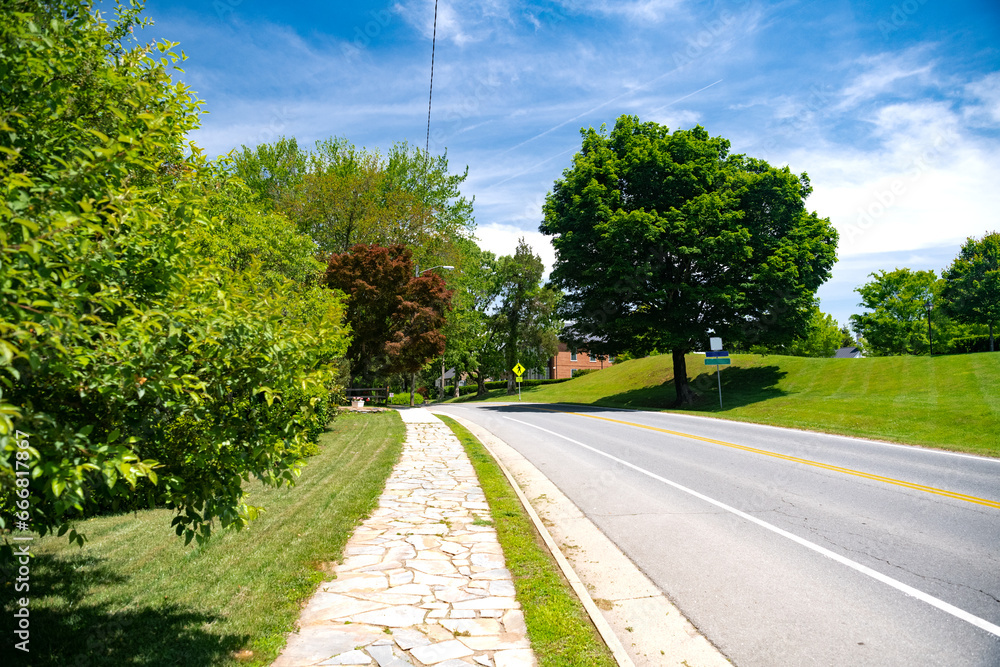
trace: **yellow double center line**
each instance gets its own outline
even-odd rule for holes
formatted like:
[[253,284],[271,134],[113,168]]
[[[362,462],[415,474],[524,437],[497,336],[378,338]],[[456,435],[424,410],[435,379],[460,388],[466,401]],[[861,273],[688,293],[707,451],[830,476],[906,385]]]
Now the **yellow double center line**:
[[993,508],[1000,509],[1000,502],[892,478],[778,453],[705,437],[647,425],[588,414],[540,408],[535,408],[544,411],[555,412],[589,418],[658,432],[767,456],[831,471],[880,482]]

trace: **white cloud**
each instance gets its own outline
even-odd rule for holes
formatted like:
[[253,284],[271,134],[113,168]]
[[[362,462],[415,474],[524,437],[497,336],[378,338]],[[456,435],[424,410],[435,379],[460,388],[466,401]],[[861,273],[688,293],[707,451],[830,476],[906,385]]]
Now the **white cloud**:
[[477,227],[476,236],[482,249],[490,251],[498,255],[513,255],[516,250],[520,238],[524,238],[535,254],[539,255],[545,267],[545,277],[550,273],[555,261],[555,251],[551,244],[550,237],[544,235],[537,231],[527,231],[514,225],[495,223],[488,223]]
[[825,144],[796,151],[789,159],[793,165],[807,165],[815,190],[807,205],[823,216],[828,216],[841,233],[840,253],[842,257],[893,250],[909,250],[956,242],[970,235],[979,235],[992,224],[1000,207],[1000,191],[994,185],[994,174],[1000,170],[1000,145],[963,131],[958,113],[944,103],[932,102],[884,106],[875,113],[876,136],[884,140],[855,146]]
[[995,127],[1000,125],[1000,72],[994,72],[978,80],[968,84],[965,88],[971,99],[964,112],[965,120],[974,126],[990,126]]
[[924,84],[929,83],[934,64],[928,61],[928,51],[931,46],[924,44],[899,53],[881,53],[861,58],[855,62],[866,70],[855,77],[851,83],[842,89],[840,102],[837,107],[841,111],[845,110],[889,92],[895,91],[915,82],[910,80],[916,78],[919,83]]
[[568,10],[576,12],[624,18],[633,22],[654,22],[658,23],[666,19],[682,4],[682,0],[619,0],[615,2],[608,2],[604,0],[569,0],[562,3]]

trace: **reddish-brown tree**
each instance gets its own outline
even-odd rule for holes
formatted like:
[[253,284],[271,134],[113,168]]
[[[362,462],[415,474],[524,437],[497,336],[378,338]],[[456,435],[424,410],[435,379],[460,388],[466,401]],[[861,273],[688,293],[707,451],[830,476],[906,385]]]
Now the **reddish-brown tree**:
[[330,255],[324,283],[329,287],[343,290],[348,295],[347,319],[352,329],[352,341],[348,350],[352,379],[358,378],[365,386],[371,386],[377,375],[389,373],[416,373],[430,360],[444,352],[445,338],[441,331],[452,294],[440,276],[435,274],[415,275],[411,251],[401,244],[385,247],[370,245],[355,245],[350,252]]

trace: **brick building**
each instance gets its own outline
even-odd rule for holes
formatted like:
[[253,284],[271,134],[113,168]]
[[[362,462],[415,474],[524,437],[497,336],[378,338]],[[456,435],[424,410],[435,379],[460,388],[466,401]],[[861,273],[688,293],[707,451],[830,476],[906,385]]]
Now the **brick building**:
[[613,358],[602,357],[590,354],[583,349],[573,350],[560,341],[557,354],[549,359],[547,374],[549,379],[571,378],[578,370],[597,370],[602,369],[613,364]]

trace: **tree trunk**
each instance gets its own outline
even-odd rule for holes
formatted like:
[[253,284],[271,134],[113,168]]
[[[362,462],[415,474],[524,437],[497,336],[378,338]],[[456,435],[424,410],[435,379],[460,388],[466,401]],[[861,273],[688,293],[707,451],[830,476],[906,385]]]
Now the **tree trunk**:
[[517,389],[515,383],[514,377],[512,373],[507,373],[507,395],[513,395],[517,393]]
[[454,388],[454,398],[459,398],[460,396],[459,377],[459,373],[456,366],[456,373],[455,371],[453,390]]
[[477,397],[480,397],[486,395],[485,380],[485,374],[481,371],[476,375],[477,385]]
[[995,351],[994,342],[994,336],[993,323],[989,323],[990,339],[990,351],[993,352]]
[[676,401],[675,406],[692,405],[695,401],[697,395],[689,385],[686,368],[685,351],[674,349],[672,353],[674,379],[676,391]]
[[410,378],[410,398],[409,403],[410,407],[414,407],[415,382],[415,373],[411,373]]

